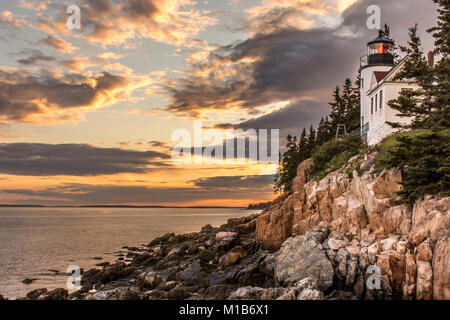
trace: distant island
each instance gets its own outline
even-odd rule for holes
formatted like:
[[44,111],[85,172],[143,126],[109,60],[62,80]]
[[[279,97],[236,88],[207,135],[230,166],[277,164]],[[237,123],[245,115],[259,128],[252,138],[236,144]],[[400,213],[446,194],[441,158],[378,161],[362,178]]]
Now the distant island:
[[270,201],[266,202],[252,203],[248,205],[247,210],[262,210],[270,206],[272,203],[273,202]]

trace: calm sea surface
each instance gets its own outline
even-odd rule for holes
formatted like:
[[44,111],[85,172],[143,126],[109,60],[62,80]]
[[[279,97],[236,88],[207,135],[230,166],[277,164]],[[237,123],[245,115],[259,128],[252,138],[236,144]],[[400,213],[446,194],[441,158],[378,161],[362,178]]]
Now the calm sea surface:
[[[69,265],[78,265],[85,270],[103,261],[111,262],[117,259],[123,246],[136,247],[146,244],[156,237],[169,232],[181,233],[196,232],[207,223],[218,227],[229,218],[245,216],[257,212],[237,209],[192,209],[152,208],[148,209],[104,208],[0,208],[0,294],[9,298],[19,297],[36,288],[48,288],[65,287],[67,277],[64,274]],[[21,283],[26,278],[36,278],[36,281],[28,285]]]

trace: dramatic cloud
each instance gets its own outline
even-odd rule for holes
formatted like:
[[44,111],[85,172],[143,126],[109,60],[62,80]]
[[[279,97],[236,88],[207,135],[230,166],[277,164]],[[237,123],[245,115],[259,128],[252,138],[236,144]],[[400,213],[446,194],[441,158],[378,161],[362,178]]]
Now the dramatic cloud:
[[[337,84],[342,84],[347,77],[355,79],[361,56],[366,53],[365,44],[377,35],[376,30],[367,30],[366,21],[369,16],[366,12],[367,7],[372,4],[370,0],[352,1],[266,1],[265,6],[253,8],[245,26],[252,32],[255,23],[259,32],[251,35],[247,40],[195,54],[204,59],[192,59],[188,60],[192,68],[185,78],[170,81],[166,87],[171,96],[167,110],[181,117],[199,117],[208,118],[208,112],[220,112],[232,110],[254,116],[258,114],[261,118],[238,124],[222,123],[223,128],[229,126],[247,127],[264,123],[277,128],[295,127],[294,122],[298,121],[298,130],[310,124],[317,124],[321,117],[329,113],[328,104],[332,91]],[[382,20],[391,26],[392,35],[400,43],[405,43],[407,39],[407,27],[417,22],[425,29],[435,23],[436,9],[434,4],[420,0],[400,1],[379,0],[377,4],[382,8]],[[293,24],[290,18],[300,14],[310,14],[315,23],[308,29]],[[288,102],[284,107],[266,112],[268,104]],[[405,12],[414,12],[414,17],[405,14]],[[323,21],[330,21],[324,27]],[[425,39],[424,44],[429,45],[429,41]],[[344,9],[339,16],[335,15]]]
[[70,43],[69,42],[55,36],[47,36],[42,39],[38,42],[43,44],[59,51],[63,53],[72,53],[76,50],[79,49]]
[[[192,46],[195,41],[195,36],[207,26],[215,23],[215,19],[209,16],[209,11],[195,9],[196,3],[190,0],[126,0],[122,1],[106,0],[82,0],[77,3],[81,9],[81,23],[82,27],[78,35],[91,41],[104,45],[115,45],[126,44],[130,40],[135,40],[141,38],[148,38],[167,43],[178,45],[182,44]],[[55,20],[48,16],[39,21],[39,27],[49,33],[55,30],[63,34],[69,35],[66,25],[67,16],[65,5],[52,5],[59,14]]]
[[[188,116],[197,117],[201,114],[212,110],[219,111],[228,110],[234,108],[249,113],[257,113],[259,109],[270,103],[291,100],[296,100],[304,96],[312,95],[319,90],[330,90],[348,76],[352,74],[352,70],[356,69],[354,57],[351,53],[357,52],[361,47],[361,42],[353,37],[343,36],[339,37],[325,30],[302,31],[304,30],[283,29],[275,33],[264,35],[258,35],[236,45],[221,48],[211,53],[208,62],[202,65],[196,65],[195,75],[170,83],[168,88],[172,98],[167,110],[182,116]],[[225,76],[221,71],[225,64],[228,70]]]
[[103,106],[126,96],[127,90],[132,85],[126,77],[105,72],[89,78],[81,75],[72,74],[59,77],[49,74],[43,74],[35,76],[25,72],[9,72],[0,70],[0,120],[7,120],[27,122],[66,120],[77,117],[77,111],[85,111]]
[[283,29],[310,29],[316,27],[322,27],[326,26],[331,27],[339,23],[339,16],[343,9],[358,0],[337,0],[333,1],[321,0],[282,0],[263,0],[261,5],[253,7],[247,10],[247,18],[243,28],[254,33],[268,33]]
[[327,114],[329,110],[329,106],[325,103],[320,101],[309,99],[302,99],[286,107],[269,113],[259,117],[242,122],[237,124],[225,123],[218,124],[213,127],[223,129],[233,129],[240,128],[244,130],[247,130],[251,128],[258,130],[259,129],[280,129],[280,138],[283,142],[287,135],[291,134],[299,136],[303,128],[307,129],[312,125],[317,129],[318,122],[320,119],[320,115]]
[[164,161],[170,158],[167,154],[154,151],[149,151],[145,152],[110,148],[99,148],[82,144],[63,144],[57,145],[30,143],[13,143],[11,144],[0,144],[0,173],[17,175],[40,176],[69,175],[76,176],[87,176],[111,174],[124,173],[140,173],[149,172],[153,168],[169,165]]

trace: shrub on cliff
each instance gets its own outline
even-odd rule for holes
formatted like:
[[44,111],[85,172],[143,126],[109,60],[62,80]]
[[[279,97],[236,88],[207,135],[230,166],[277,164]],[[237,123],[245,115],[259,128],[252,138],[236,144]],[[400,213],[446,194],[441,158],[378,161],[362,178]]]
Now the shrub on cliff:
[[377,165],[380,169],[385,168],[397,167],[402,169],[404,177],[403,181],[399,183],[404,187],[398,194],[402,197],[403,201],[411,205],[418,199],[427,194],[436,194],[449,195],[450,183],[450,129],[435,131],[428,129],[416,129],[395,134],[385,139],[378,148],[378,153],[376,157]]
[[340,168],[353,156],[357,155],[363,148],[363,142],[359,136],[347,136],[346,138],[342,139],[328,141],[322,145],[313,153],[312,158],[314,163],[312,171],[316,178],[320,179],[326,176],[327,174]]

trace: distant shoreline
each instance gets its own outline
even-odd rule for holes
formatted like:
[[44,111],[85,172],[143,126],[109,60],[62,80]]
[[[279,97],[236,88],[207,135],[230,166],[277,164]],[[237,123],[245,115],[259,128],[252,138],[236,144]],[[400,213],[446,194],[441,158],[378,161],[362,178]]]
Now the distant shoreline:
[[247,210],[247,207],[242,207],[220,206],[144,206],[122,205],[93,205],[71,206],[59,206],[37,205],[20,205],[4,204],[0,204],[0,208],[11,207],[34,208],[172,208],[189,209],[187,208],[196,209],[240,209]]

